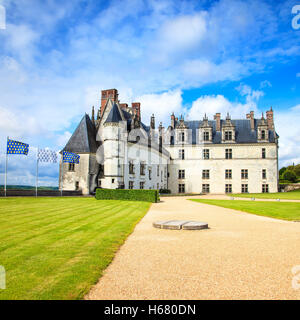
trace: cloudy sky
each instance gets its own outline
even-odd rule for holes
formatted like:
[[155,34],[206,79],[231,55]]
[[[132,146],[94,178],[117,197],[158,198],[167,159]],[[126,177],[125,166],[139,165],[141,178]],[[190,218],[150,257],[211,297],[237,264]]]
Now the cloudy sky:
[[[148,124],[151,113],[155,113],[157,122],[161,121],[168,126],[171,111],[190,119],[201,119],[206,111],[209,117],[220,111],[224,117],[229,110],[233,118],[244,118],[247,111],[254,110],[258,117],[272,106],[274,110],[276,130],[280,136],[280,165],[300,163],[300,29],[292,29],[292,8],[298,1],[239,0],[197,1],[143,0],[106,1],[86,0],[0,0],[0,4],[6,10],[6,29],[0,29],[0,173],[1,185],[3,180],[6,136],[30,143],[30,156],[10,156],[8,182],[12,184],[34,184],[36,147],[61,150],[85,112],[90,113],[92,105],[99,106],[101,89],[118,88],[121,102],[141,101],[143,123]],[[40,167],[40,185],[58,185],[58,165],[45,164]]]

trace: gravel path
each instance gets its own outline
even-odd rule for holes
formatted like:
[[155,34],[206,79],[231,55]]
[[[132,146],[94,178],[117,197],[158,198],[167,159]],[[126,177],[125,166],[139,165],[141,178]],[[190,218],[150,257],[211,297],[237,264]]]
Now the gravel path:
[[[184,197],[163,198],[161,203],[154,204],[132,233],[116,255],[113,261],[99,281],[85,298],[90,299],[230,299],[300,299],[300,288],[296,290],[292,288],[292,267],[300,264],[300,223],[277,220],[254,215],[219,207],[189,201]],[[157,229],[152,227],[152,222],[167,219],[188,219],[208,222],[210,229],[198,231],[170,230]]]

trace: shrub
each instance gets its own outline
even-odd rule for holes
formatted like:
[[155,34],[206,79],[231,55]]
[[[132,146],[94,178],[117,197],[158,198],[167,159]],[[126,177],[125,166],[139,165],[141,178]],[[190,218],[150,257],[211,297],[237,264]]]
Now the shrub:
[[151,190],[129,189],[103,189],[97,188],[95,198],[98,200],[125,200],[138,201],[157,202],[160,200],[159,197],[158,190]]
[[287,169],[286,167],[282,167],[279,171],[279,175],[282,176]]
[[283,174],[283,178],[284,180],[288,180],[292,182],[296,182],[297,181],[297,177],[295,173],[294,172],[290,170],[286,170]]
[[171,192],[171,190],[167,189],[160,189],[159,192],[161,194],[170,194]]

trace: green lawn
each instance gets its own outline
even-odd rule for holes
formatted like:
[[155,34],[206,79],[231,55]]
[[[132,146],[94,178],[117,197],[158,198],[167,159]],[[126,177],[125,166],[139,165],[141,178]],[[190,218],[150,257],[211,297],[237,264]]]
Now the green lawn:
[[235,200],[220,200],[198,199],[189,199],[196,202],[197,202],[233,209],[250,213],[258,215],[264,216],[286,220],[300,220],[300,203],[294,202],[275,202],[257,201]]
[[97,281],[103,271],[113,259],[115,253],[127,237],[133,230],[138,221],[143,217],[150,207],[149,202],[109,200],[97,200],[90,198],[1,198],[0,202],[0,264],[6,268],[6,290],[0,290],[0,299],[81,299]]
[[283,199],[296,200],[300,200],[300,190],[296,190],[294,191],[286,192],[274,193],[270,193],[246,194],[233,194],[230,196],[235,197],[251,198],[254,197],[260,199]]

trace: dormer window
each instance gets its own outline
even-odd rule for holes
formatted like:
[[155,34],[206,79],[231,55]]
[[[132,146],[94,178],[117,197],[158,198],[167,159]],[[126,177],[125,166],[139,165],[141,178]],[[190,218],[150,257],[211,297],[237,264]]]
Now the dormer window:
[[232,131],[225,131],[225,141],[232,141]]
[[265,130],[262,130],[261,133],[261,139],[264,140],[266,139],[266,134]]
[[203,134],[203,140],[205,141],[209,141],[210,140],[209,137],[209,132],[207,131],[206,130]]
[[179,135],[179,140],[180,142],[184,142],[185,140],[185,136],[184,132],[180,132]]

